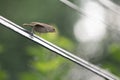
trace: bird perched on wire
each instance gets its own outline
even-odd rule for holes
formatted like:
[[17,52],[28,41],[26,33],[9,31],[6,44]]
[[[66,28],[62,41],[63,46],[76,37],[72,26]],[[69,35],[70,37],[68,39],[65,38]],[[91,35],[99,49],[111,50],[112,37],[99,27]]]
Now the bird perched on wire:
[[44,23],[36,22],[30,22],[32,23],[27,24],[29,23],[24,23],[23,26],[28,26],[32,27],[32,28],[31,32],[34,33],[34,32],[43,33],[55,32],[55,28],[52,26]]

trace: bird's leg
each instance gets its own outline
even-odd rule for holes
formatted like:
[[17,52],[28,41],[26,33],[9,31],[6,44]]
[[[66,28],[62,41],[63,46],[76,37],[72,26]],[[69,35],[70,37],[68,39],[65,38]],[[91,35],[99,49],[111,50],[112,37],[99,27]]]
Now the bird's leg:
[[34,26],[31,31],[32,35],[34,32]]
[[31,31],[31,35],[32,37],[35,31],[34,30],[34,26]]

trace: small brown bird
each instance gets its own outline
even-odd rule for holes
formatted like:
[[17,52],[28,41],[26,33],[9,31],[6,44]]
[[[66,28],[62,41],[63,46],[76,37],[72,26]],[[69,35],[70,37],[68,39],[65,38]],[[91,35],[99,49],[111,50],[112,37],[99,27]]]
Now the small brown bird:
[[55,28],[52,26],[44,23],[36,22],[32,22],[29,24],[26,23],[22,25],[27,26],[28,26],[32,27],[32,31],[30,32],[34,33],[35,31],[39,33],[46,33],[51,32],[55,32]]

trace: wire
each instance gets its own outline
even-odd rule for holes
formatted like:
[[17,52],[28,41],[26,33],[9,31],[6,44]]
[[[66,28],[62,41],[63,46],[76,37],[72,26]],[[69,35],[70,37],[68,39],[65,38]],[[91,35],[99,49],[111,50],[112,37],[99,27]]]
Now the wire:
[[117,80],[116,77],[102,69],[97,67],[94,65],[88,62],[83,59],[78,57],[67,51],[51,43],[36,35],[35,34],[31,35],[30,32],[16,24],[5,18],[1,16],[0,17],[0,24],[1,24],[10,29],[18,33],[31,40],[39,44],[40,45],[41,45],[46,48],[54,52],[59,55],[63,56],[63,57],[68,59],[78,64],[79,65],[80,65],[96,74],[106,79],[111,80]]
[[[60,1],[74,10],[85,16],[94,21],[96,18],[95,17],[88,14],[84,14],[86,13],[85,10],[84,10],[81,8],[80,8],[68,0],[60,0]],[[110,4],[112,5],[115,6],[120,10],[119,6],[118,6],[114,4],[111,4],[113,3],[108,0],[93,0],[99,3],[101,5],[107,9],[111,10],[112,11],[118,15],[120,15],[120,13],[112,8],[110,8],[112,7],[107,4]],[[98,18],[98,21],[103,23],[108,26],[112,26],[111,25],[107,23],[103,20]],[[103,1],[105,2],[102,2]]]
[[[96,18],[88,14],[85,14],[86,12],[82,8],[80,8],[68,0],[60,0],[63,3],[69,7],[75,10],[81,14],[85,16],[86,16],[92,20],[94,20]],[[111,8],[111,6],[109,6],[108,4],[112,4],[113,5],[111,2],[109,1],[108,0],[106,1],[107,3],[104,3],[105,2],[104,0],[101,1],[101,0],[93,0],[99,3],[99,4],[106,8],[105,8],[110,10],[117,14],[120,15],[120,13],[112,8]],[[97,20],[107,25],[107,26],[110,26],[111,25],[103,21],[103,20],[100,19]],[[114,6],[116,6],[117,8],[119,8],[119,6],[117,6],[114,4]],[[111,80],[110,78],[107,78],[107,79]],[[102,1],[104,1],[103,3]],[[105,76],[104,77],[105,78]],[[106,4],[107,4],[107,5]]]
[[[119,6],[115,4],[110,0],[94,0],[97,2],[105,8],[108,9],[117,14],[120,15],[120,11],[119,13],[120,10],[120,6]],[[117,8],[117,10],[114,9]]]

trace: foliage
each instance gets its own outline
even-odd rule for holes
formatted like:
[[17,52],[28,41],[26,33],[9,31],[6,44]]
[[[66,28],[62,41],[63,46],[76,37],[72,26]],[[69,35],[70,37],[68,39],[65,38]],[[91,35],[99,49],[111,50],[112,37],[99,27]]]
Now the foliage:
[[120,76],[120,68],[119,70],[120,64],[120,57],[119,59],[120,55],[120,48],[119,44],[113,43],[110,45],[109,45],[107,50],[106,50],[108,54],[106,55],[105,59],[102,60],[102,62],[103,66],[101,66],[105,69],[106,69],[114,74],[118,76]]
[[[59,79],[61,80],[62,76],[64,76],[67,71],[69,68],[68,68],[65,70],[64,71],[65,67],[70,67],[67,65],[69,65],[68,61],[67,61],[63,58],[59,56],[48,50],[38,46],[28,46],[26,50],[27,50],[28,54],[34,56],[34,60],[29,63],[31,63],[33,68],[40,74],[38,75],[41,75],[40,79],[41,77],[41,79],[45,77],[46,75],[46,79],[45,80],[47,79],[52,80],[59,80]],[[69,50],[73,50],[73,45],[71,41],[64,37],[58,35],[58,33],[50,33],[46,34],[37,34],[44,38],[50,41],[55,44],[61,46],[59,47],[65,48]],[[63,71],[60,70],[62,69]],[[60,77],[61,75],[61,79]],[[65,43],[62,43],[63,42]],[[65,44],[67,45],[64,45]],[[43,75],[45,76],[42,76]]]
[[[1,70],[6,71],[5,73],[1,71],[1,75],[0,78],[4,80],[8,80],[6,78],[8,77],[8,79],[11,80],[19,80],[17,79],[24,80],[44,80],[48,79],[51,80],[61,80],[62,77],[64,77],[68,70],[70,65],[68,61],[60,56],[55,54],[52,52],[44,48],[43,47],[36,44],[34,44],[27,39],[24,38],[17,34],[14,34],[15,37],[11,38],[14,39],[12,41],[9,37],[7,38],[9,39],[5,40],[4,39],[5,43],[1,43],[0,48],[0,56]],[[72,51],[74,48],[74,44],[68,38],[61,36],[60,36],[58,32],[54,33],[40,34],[36,33],[36,34],[53,43],[67,50]],[[16,46],[14,43],[20,42],[25,42]],[[15,33],[11,31],[10,30],[10,35],[11,34]],[[8,43],[9,44],[5,46],[6,42]],[[6,32],[9,31],[7,28],[6,31]],[[18,40],[16,42],[14,40]],[[11,76],[9,77],[7,76]]]
[[[0,80],[63,80],[62,78],[65,76],[70,68],[70,64],[67,60],[52,52],[38,45],[16,33],[3,27],[4,26],[0,25]],[[51,24],[58,25],[55,27],[59,30],[55,33],[41,34],[36,33],[36,34],[53,43],[71,52],[73,52],[75,47],[75,40],[73,44],[73,23],[76,22],[77,12],[76,12],[68,7],[64,6],[59,0],[12,0],[0,0],[0,15],[4,16],[5,17],[22,26],[23,23],[27,23],[35,21]],[[99,63],[97,64],[102,63],[103,67],[104,68],[109,70],[119,76],[120,76],[120,68],[119,70],[120,64],[120,48],[119,44],[112,44],[108,46],[108,48],[103,56],[104,57],[102,61],[96,62]],[[73,2],[77,0],[69,0]],[[114,0],[117,1],[116,3],[120,1],[118,0]],[[29,30],[28,26],[23,28],[28,28]],[[102,46],[105,47],[107,46]]]
[[[18,34],[14,34],[16,33],[12,31],[5,28],[1,25],[0,26],[0,66],[0,71],[1,77],[0,75],[0,80],[61,80],[62,76],[65,76],[66,73],[69,68],[68,62],[61,57],[46,49],[44,49],[41,45],[41,47],[36,44],[25,38],[24,38]],[[71,25],[75,19],[75,18],[70,19],[70,16],[73,17],[69,14],[72,14],[71,10],[69,8],[65,8],[62,3],[58,0],[11,0],[13,1],[7,0],[1,0],[0,3],[0,15],[1,15],[11,20],[17,24],[20,24],[18,25],[22,26],[22,24],[31,22],[36,21],[50,24],[54,24],[57,25],[58,31],[54,34],[55,33],[47,34],[37,34],[51,42],[63,48],[68,50],[73,51],[73,46],[72,41],[70,41],[72,34],[72,25]],[[57,33],[59,30],[59,34]],[[69,29],[69,30],[66,29],[70,28]]]

